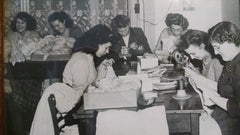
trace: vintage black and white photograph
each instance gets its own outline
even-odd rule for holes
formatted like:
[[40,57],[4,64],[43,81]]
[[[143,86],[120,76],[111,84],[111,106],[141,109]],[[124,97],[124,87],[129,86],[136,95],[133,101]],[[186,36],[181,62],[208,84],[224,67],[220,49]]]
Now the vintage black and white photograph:
[[4,107],[4,135],[240,135],[240,0],[3,0],[3,53]]

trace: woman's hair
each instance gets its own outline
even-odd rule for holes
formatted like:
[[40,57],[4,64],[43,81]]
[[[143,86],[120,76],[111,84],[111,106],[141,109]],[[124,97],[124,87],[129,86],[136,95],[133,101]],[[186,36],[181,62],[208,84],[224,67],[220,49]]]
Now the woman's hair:
[[63,11],[58,11],[60,12],[55,12],[51,14],[48,18],[48,22],[49,22],[51,28],[53,28],[52,23],[54,21],[58,20],[63,23],[65,22],[65,27],[68,28],[72,27],[73,25],[73,21],[68,14]]
[[36,22],[36,21],[32,16],[25,12],[19,12],[14,18],[14,19],[11,23],[11,29],[13,32],[17,32],[16,23],[17,23],[17,19],[20,19],[24,21],[25,23],[26,21],[26,30],[35,30],[37,25]]
[[169,13],[166,18],[165,21],[166,25],[169,27],[171,27],[173,24],[176,25],[182,26],[183,30],[186,30],[187,29],[189,24],[187,19],[182,15],[177,13]]
[[107,57],[105,56],[100,57],[100,58],[96,56],[96,53],[98,49],[100,44],[108,43],[109,42],[113,43],[114,40],[112,32],[106,25],[98,24],[85,33],[84,34],[84,35],[76,40],[74,44],[73,50],[72,52],[74,53],[80,51],[84,52],[88,54],[92,54],[94,57],[94,58],[95,67],[99,67],[97,66]]
[[113,18],[111,22],[111,26],[113,34],[116,39],[116,41],[122,40],[121,39],[122,36],[118,33],[118,28],[124,28],[128,26],[129,24],[130,26],[130,18],[128,16],[124,15],[117,15],[117,16]]
[[224,21],[225,22],[221,22],[217,24],[208,30],[209,38],[210,36],[209,40],[211,43],[216,42],[221,44],[225,42],[233,43],[237,46],[239,46],[240,44],[240,35],[238,27],[234,24],[233,23]]
[[112,27],[117,28],[123,28],[129,25],[130,23],[130,18],[128,16],[124,15],[117,15],[117,16],[113,18],[111,23]]
[[202,31],[196,30],[188,30],[187,32],[183,34],[180,38],[180,41],[178,45],[177,44],[178,49],[183,50],[187,49],[188,47],[189,49],[190,44],[195,44],[193,45],[200,46],[202,44],[206,45],[205,46],[204,49],[211,54],[212,57],[215,57],[214,49],[210,43],[208,41],[208,34]]
[[98,45],[110,42],[112,43],[114,39],[113,40],[113,36],[112,32],[106,25],[98,24],[89,30],[81,37],[76,40],[74,44],[73,51],[73,52],[82,51],[86,53],[90,53],[95,55],[98,49]]

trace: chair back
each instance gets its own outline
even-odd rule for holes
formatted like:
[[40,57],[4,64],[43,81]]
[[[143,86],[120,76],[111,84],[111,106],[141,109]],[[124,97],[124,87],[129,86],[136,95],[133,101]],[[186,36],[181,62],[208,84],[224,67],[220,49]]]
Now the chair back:
[[65,124],[60,126],[59,127],[59,122],[63,120],[65,118],[61,115],[58,116],[59,113],[57,112],[59,112],[56,107],[56,100],[54,95],[52,94],[48,97],[48,101],[49,105],[52,118],[54,129],[54,131],[55,135],[59,135],[61,131],[62,132],[63,132],[62,130],[65,126]]

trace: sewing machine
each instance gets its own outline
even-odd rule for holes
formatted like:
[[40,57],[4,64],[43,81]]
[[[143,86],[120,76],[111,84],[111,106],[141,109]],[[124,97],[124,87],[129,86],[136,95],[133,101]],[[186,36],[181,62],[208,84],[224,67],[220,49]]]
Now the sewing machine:
[[191,98],[191,95],[188,95],[185,90],[185,82],[187,82],[185,77],[184,76],[184,71],[183,67],[189,63],[189,58],[184,51],[176,50],[170,55],[170,58],[172,61],[174,65],[174,70],[171,72],[167,74],[163,75],[164,78],[172,81],[177,80],[178,82],[178,86],[179,86],[175,95],[172,96],[173,98],[178,100],[187,99]]

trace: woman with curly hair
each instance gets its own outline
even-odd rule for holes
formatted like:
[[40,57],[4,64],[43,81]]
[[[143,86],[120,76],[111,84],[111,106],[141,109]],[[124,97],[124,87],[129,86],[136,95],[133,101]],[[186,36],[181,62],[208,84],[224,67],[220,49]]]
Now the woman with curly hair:
[[166,18],[165,21],[166,26],[167,24],[167,28],[163,29],[158,39],[157,44],[155,48],[155,52],[160,50],[167,51],[171,53],[176,48],[176,44],[181,35],[185,32],[188,27],[189,24],[187,19],[182,15],[177,13],[169,13]]
[[11,23],[11,28],[12,32],[10,32],[9,36],[9,40],[11,45],[11,49],[10,60],[8,61],[12,62],[13,66],[16,62],[22,62],[29,58],[31,51],[32,46],[30,45],[34,45],[34,42],[37,42],[39,39],[39,34],[35,31],[37,24],[36,26],[36,21],[32,16],[25,12],[19,12]]
[[[41,86],[42,85],[41,81],[30,78],[28,73],[30,69],[22,65],[29,65],[25,61],[29,59],[33,49],[32,48],[36,47],[36,44],[39,40],[39,34],[35,31],[36,27],[36,20],[29,14],[25,12],[19,12],[11,23],[11,28],[12,32],[8,36],[11,49],[10,57],[9,62],[13,63],[11,64],[6,63],[4,70],[5,72],[4,87],[9,86],[7,91],[5,91],[5,99],[6,108],[7,130],[9,134],[16,135],[25,135],[29,133],[30,127],[31,122],[38,102],[40,98]],[[15,71],[19,71],[20,74],[16,74]],[[8,44],[4,44],[5,47]]]
[[[202,66],[201,64],[202,70],[201,74],[209,79],[216,81],[218,81],[219,78],[221,74],[223,66],[218,59],[217,60],[215,53],[214,55],[214,50],[210,43],[208,41],[208,34],[202,31],[196,30],[188,30],[186,33],[181,36],[179,44],[177,46],[178,49],[183,50],[192,58],[190,59],[196,59],[202,61]],[[196,67],[191,67],[194,68]]]
[[[67,53],[70,52],[76,39],[81,37],[83,35],[83,31],[78,27],[79,26],[74,24],[72,19],[71,18],[66,12],[62,11],[55,11],[57,12],[53,12],[48,18],[48,22],[53,31],[53,35],[52,40],[54,42],[54,46],[52,47],[47,46],[42,49],[48,52],[55,52],[60,51],[67,50]],[[50,83],[51,84],[55,82],[60,80],[56,78],[56,75],[57,77],[59,72],[63,72],[60,69],[65,66],[66,63],[64,62],[55,62],[51,63],[48,63],[47,66],[47,72]]]
[[82,36],[83,32],[77,25],[74,25],[73,21],[68,14],[63,11],[59,11],[61,12],[55,12],[51,14],[48,18],[48,22],[53,31],[55,36],[65,36],[63,37],[67,38],[71,37],[76,39]]
[[204,99],[210,99],[215,105],[213,106],[214,110],[212,116],[217,122],[220,128],[223,135],[239,135],[240,131],[239,126],[240,128],[240,86],[240,35],[238,27],[234,24],[230,22],[220,22],[214,26],[210,29],[209,29],[208,33],[210,37],[210,41],[213,47],[216,54],[220,54],[222,56],[223,60],[228,62],[224,66],[223,70],[218,82],[210,80],[204,77],[197,74],[189,68],[185,68],[185,72],[189,77],[203,93]]
[[[36,110],[30,133],[30,135],[54,135],[54,130],[51,116],[50,109],[48,105],[47,100],[50,94],[54,94],[56,101],[56,106],[59,112],[59,114],[64,115],[64,113],[68,112],[75,106],[76,108],[78,103],[82,98],[84,92],[85,92],[89,85],[93,84],[100,79],[105,78],[106,74],[106,66],[113,63],[112,59],[108,60],[101,59],[101,64],[96,64],[96,60],[100,58],[109,53],[109,49],[112,43],[113,39],[113,35],[110,29],[104,25],[100,24],[95,26],[88,31],[80,38],[78,38],[74,44],[73,53],[70,59],[66,65],[63,74],[63,83],[55,83],[46,89],[43,94]],[[67,129],[67,127],[62,130],[67,134],[72,134],[68,132],[72,131]]]

